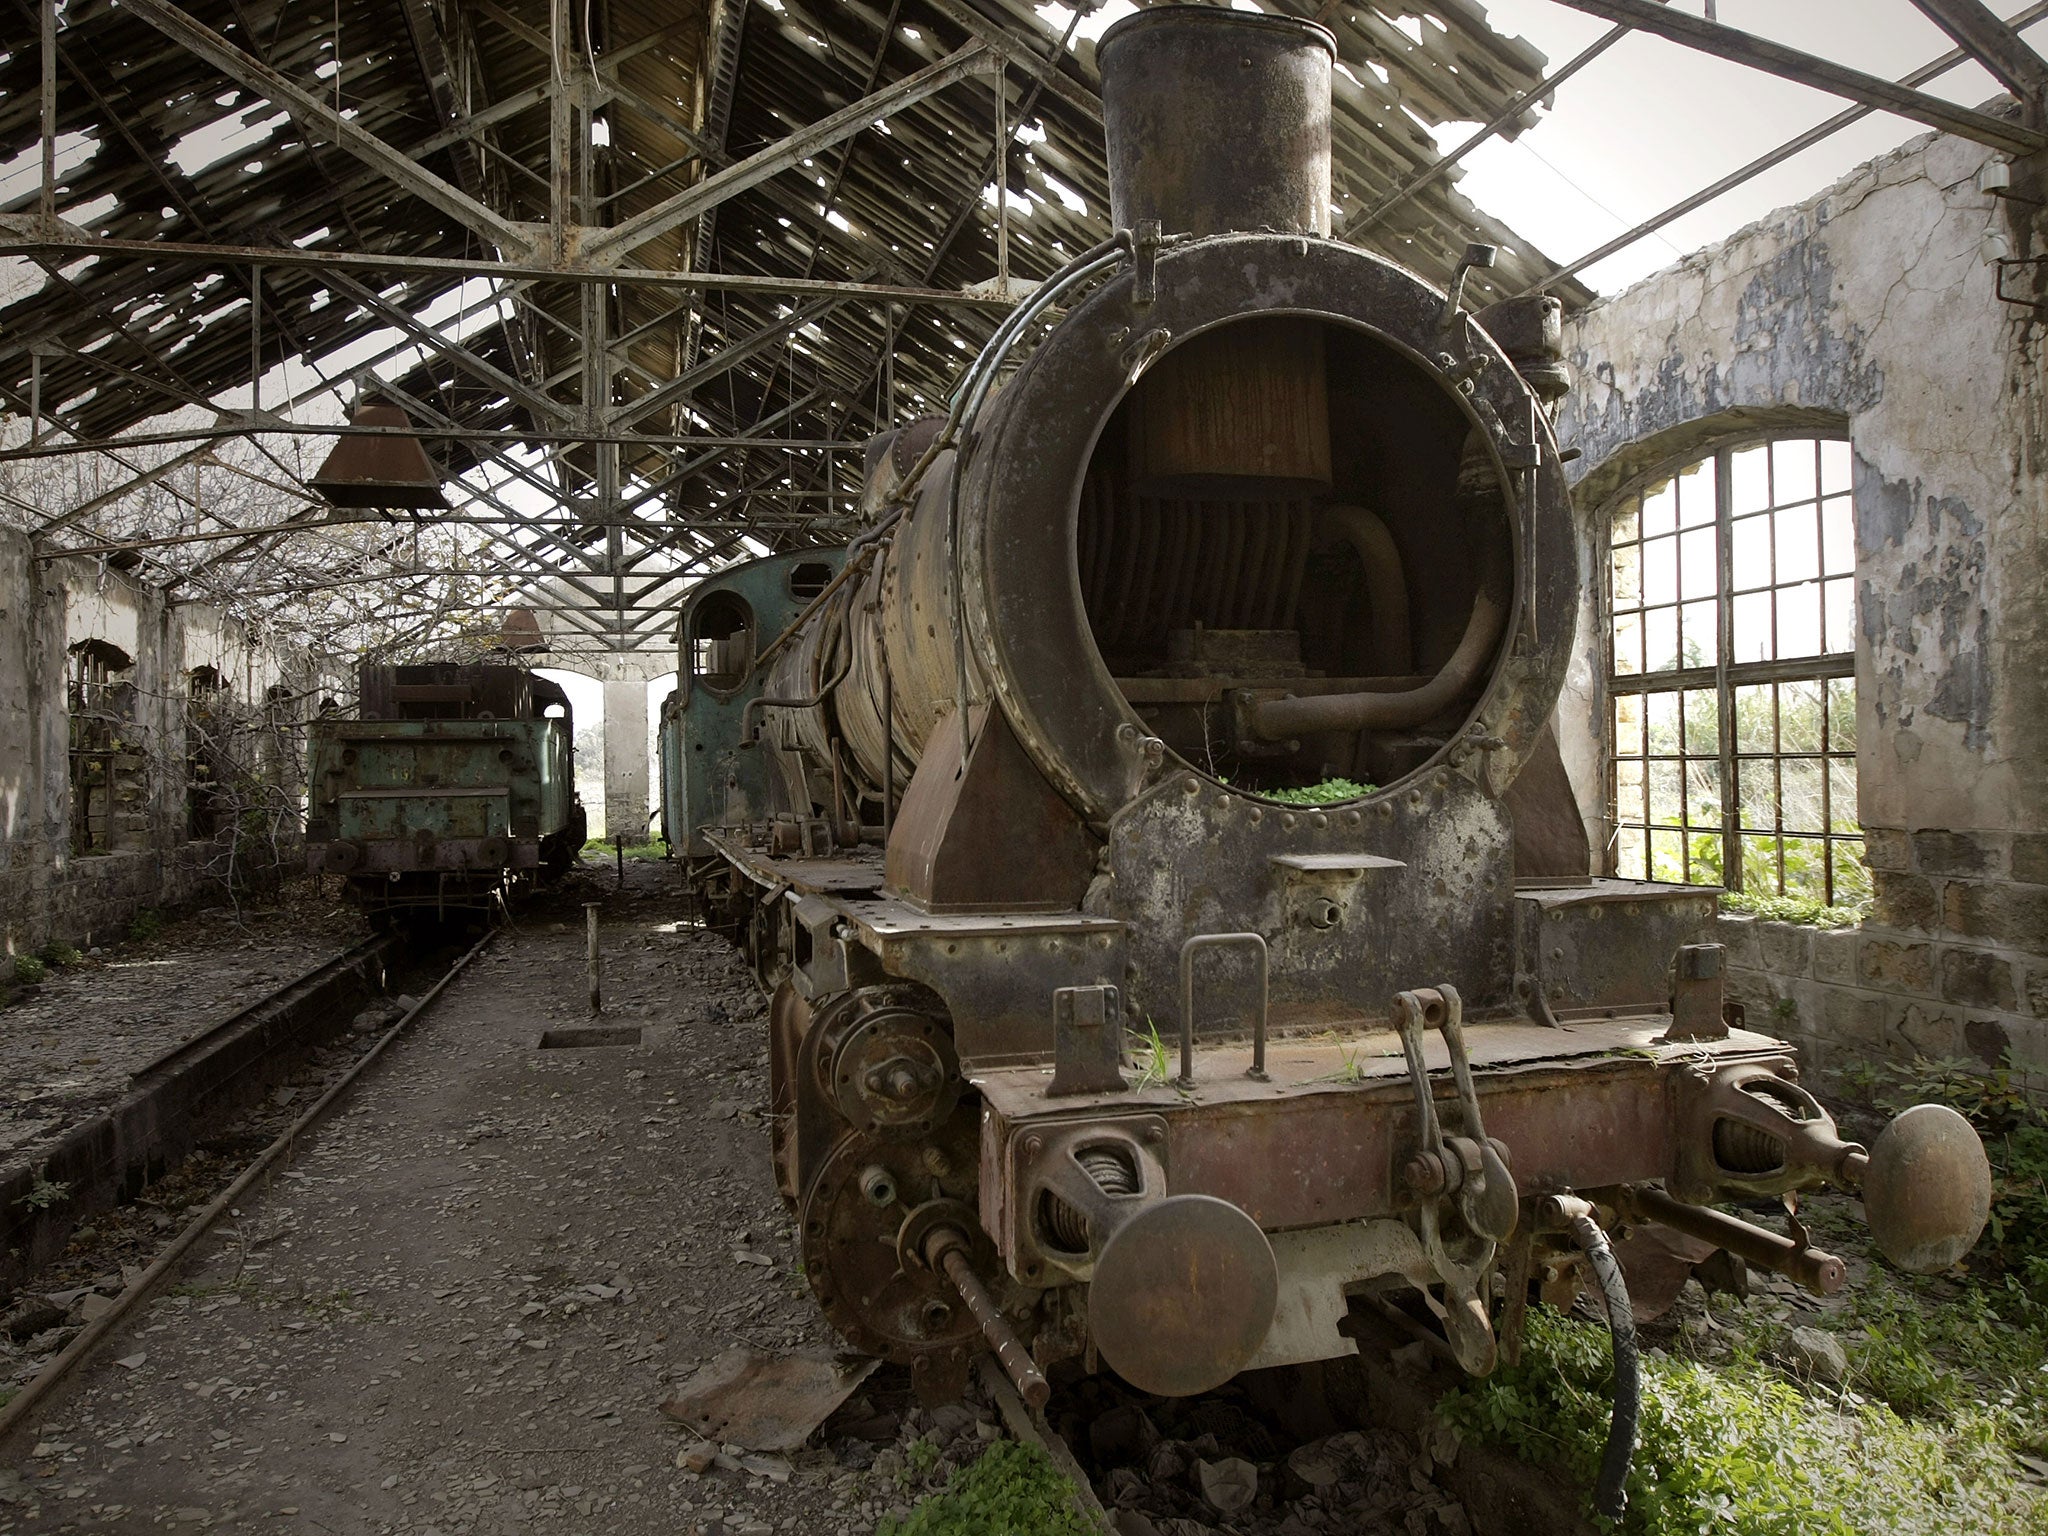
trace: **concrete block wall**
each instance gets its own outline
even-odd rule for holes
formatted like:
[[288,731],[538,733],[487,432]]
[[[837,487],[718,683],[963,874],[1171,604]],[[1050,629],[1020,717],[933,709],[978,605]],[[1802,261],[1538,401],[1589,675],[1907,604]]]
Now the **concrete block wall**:
[[[190,666],[209,664],[233,680],[239,698],[257,702],[265,688],[309,672],[309,661],[248,643],[237,623],[208,608],[171,604],[163,594],[85,560],[38,561],[26,535],[0,527],[0,956],[32,952],[55,939],[81,946],[121,938],[140,912],[221,896],[209,870],[220,849],[187,839],[184,688]],[[86,638],[106,640],[132,657],[135,744],[148,763],[141,827],[124,830],[114,851],[78,857],[71,849],[68,686],[69,646]]]
[[1726,914],[1719,919],[1717,939],[1727,947],[1727,997],[1746,1008],[1748,1027],[1794,1040],[1809,1064],[1827,1073],[1870,1063],[1904,1063],[1919,1057],[1960,1060],[1988,1068],[2010,1061],[2022,1086],[2048,1098],[2048,1072],[2041,1043],[2048,1034],[2048,962],[2024,951],[1984,944],[1943,930],[1896,929],[1874,924],[1835,930]]

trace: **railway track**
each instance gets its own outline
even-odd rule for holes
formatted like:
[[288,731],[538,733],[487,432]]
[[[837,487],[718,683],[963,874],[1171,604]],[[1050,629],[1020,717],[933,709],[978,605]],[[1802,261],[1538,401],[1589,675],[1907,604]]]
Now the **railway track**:
[[[157,1252],[153,1261],[0,1408],[0,1444],[4,1444],[120,1327],[137,1307],[166,1283],[193,1248],[244,1195],[290,1155],[298,1139],[321,1122],[348,1091],[501,931],[494,928],[459,956],[312,1103],[253,1157],[238,1174]],[[180,1073],[213,1076],[206,1071],[225,1044],[256,1038],[210,1087],[218,1091],[228,1078],[245,1076],[285,1047],[283,1040],[267,1038],[270,1023],[326,995],[338,980],[394,958],[404,941],[388,934],[360,943],[158,1056],[132,1073],[139,1086]],[[123,1101],[148,1100],[146,1089]]]

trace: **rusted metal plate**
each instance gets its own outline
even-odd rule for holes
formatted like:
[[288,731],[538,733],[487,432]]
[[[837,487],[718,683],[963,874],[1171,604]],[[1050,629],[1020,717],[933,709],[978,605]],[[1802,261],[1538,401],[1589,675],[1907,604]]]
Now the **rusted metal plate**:
[[[1208,1047],[1198,1053],[1196,1089],[1186,1095],[1154,1084],[1123,1095],[1046,1100],[1043,1075],[1029,1070],[992,1071],[976,1077],[986,1108],[982,1199],[1006,1258],[1029,1246],[1015,1225],[1027,1217],[1003,1197],[1009,1180],[1000,1149],[1041,1125],[1060,1125],[1090,1111],[1157,1114],[1167,1123],[1166,1158],[1173,1193],[1206,1193],[1243,1207],[1266,1229],[1279,1230],[1390,1215],[1407,1205],[1394,1170],[1417,1143],[1411,1088],[1398,1055],[1367,1054],[1369,1045],[1393,1038],[1368,1036],[1358,1041],[1280,1042],[1268,1057],[1273,1082],[1258,1084],[1241,1076],[1250,1052],[1236,1047]],[[1475,1025],[1466,1032],[1487,1131],[1507,1145],[1515,1178],[1522,1187],[1592,1188],[1669,1176],[1678,1155],[1671,1086],[1701,1049],[1656,1046],[1662,1022],[1637,1019],[1556,1030],[1530,1025]],[[1712,1047],[1717,1061],[1782,1059],[1782,1045],[1765,1037],[1738,1032]],[[1454,1101],[1441,1039],[1432,1035],[1425,1050],[1444,1105]]]
[[1077,910],[1088,885],[1098,844],[1023,752],[1001,711],[975,711],[970,714],[975,739],[965,745],[957,710],[943,719],[902,799],[888,845],[886,867],[890,886],[932,912]]
[[1168,1396],[1188,1396],[1215,1388],[1238,1373],[1257,1352],[1272,1324],[1278,1296],[1278,1273],[1273,1251],[1258,1222],[1227,1200],[1192,1194],[1175,1196],[1145,1207],[1116,1229],[1096,1261],[1089,1307],[1090,1333],[1108,1364],[1141,1390]]
[[698,1370],[660,1409],[709,1440],[759,1451],[797,1450],[881,1362],[872,1358],[807,1354],[769,1356],[743,1346],[726,1351]]
[[1575,1009],[1666,1009],[1670,996],[1669,971],[1677,949],[1709,939],[1717,906],[1713,889],[1604,878],[1582,885],[1517,891],[1515,900],[1517,940],[1523,971],[1539,982],[1552,1008],[1565,1018]]

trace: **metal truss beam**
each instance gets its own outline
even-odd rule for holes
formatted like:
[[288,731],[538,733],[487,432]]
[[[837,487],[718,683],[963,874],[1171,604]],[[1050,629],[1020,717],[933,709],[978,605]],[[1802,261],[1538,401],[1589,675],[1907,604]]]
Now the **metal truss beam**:
[[1912,0],[1916,7],[1986,68],[2030,110],[2029,125],[2039,127],[2043,93],[2048,90],[2048,62],[2019,36],[2014,27],[1978,0]]
[[2048,134],[1984,112],[1977,111],[1723,24],[1665,6],[1656,0],[1558,0],[1559,4],[1819,90],[1825,91],[2012,154],[2026,154],[2048,146]]
[[538,416],[565,423],[574,419],[574,411],[491,364],[460,343],[427,325],[371,288],[340,272],[328,273],[326,281],[331,290],[345,296],[399,328],[432,354],[449,360],[523,404]]
[[[1575,275],[1625,249],[1719,197],[1872,114],[1874,107],[1856,106],[1844,110],[1578,258],[1558,268],[1523,290],[1519,297],[1527,297]],[[1971,58],[1967,51],[1956,48],[1903,77],[1901,83],[1909,87],[1926,84]],[[2011,19],[2010,26],[2020,30],[2048,17],[2048,0],[2040,0]]]
[[991,73],[999,66],[986,45],[975,43],[735,163],[694,186],[585,241],[582,252],[588,261],[625,253],[778,174],[797,163],[962,80]]
[[210,268],[225,264],[261,265],[265,268],[304,268],[425,273],[459,278],[478,277],[507,281],[566,282],[703,291],[726,291],[799,297],[835,296],[879,302],[1001,312],[1014,308],[1014,300],[941,288],[778,276],[643,268],[555,267],[527,262],[403,256],[376,253],[170,241],[137,241],[70,236],[38,229],[28,216],[0,214],[0,256],[45,257],[64,263],[86,258],[132,257],[151,266],[187,262]]
[[506,251],[529,254],[536,246],[532,233],[431,172],[382,139],[361,128],[273,68],[236,46],[167,0],[123,0],[125,8],[225,74],[288,112],[305,132],[319,136],[371,167],[390,181]]

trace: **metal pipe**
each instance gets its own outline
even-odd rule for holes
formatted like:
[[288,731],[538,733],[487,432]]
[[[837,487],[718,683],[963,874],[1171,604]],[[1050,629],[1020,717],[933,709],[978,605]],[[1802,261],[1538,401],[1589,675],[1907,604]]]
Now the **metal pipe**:
[[944,1274],[961,1297],[999,1363],[1026,1403],[1035,1409],[1043,1409],[1050,1396],[1050,1384],[973,1271],[968,1258],[968,1240],[954,1228],[942,1227],[932,1233],[926,1243],[926,1261]]
[[822,686],[815,696],[808,698],[757,696],[743,705],[739,745],[750,748],[758,743],[759,729],[752,721],[757,709],[770,708],[814,709],[823,704],[845,680],[851,670],[853,658],[852,645],[849,639],[846,658],[833,678]]
[[1621,1269],[1589,1203],[1572,1195],[1546,1197],[1538,1214],[1541,1224],[1566,1231],[1586,1256],[1603,1293],[1613,1348],[1614,1389],[1612,1415],[1593,1500],[1597,1511],[1611,1520],[1619,1520],[1626,1506],[1626,1481],[1637,1436],[1640,1407],[1640,1369],[1632,1305]]
[[1476,684],[1494,655],[1512,599],[1493,590],[1501,583],[1498,559],[1482,578],[1468,625],[1456,651],[1440,672],[1424,687],[1405,693],[1359,693],[1261,700],[1252,704],[1247,713],[1253,733],[1262,740],[1280,741],[1321,732],[1393,729],[1421,724],[1438,715]]
[[1413,666],[1408,592],[1402,557],[1383,519],[1360,505],[1334,505],[1324,510],[1323,519],[1357,552],[1365,577],[1372,613],[1374,664],[1385,674],[1406,674]]
[[882,825],[884,845],[888,842],[893,826],[894,776],[893,713],[893,675],[884,650],[882,667],[883,699],[882,703],[884,748]]
[[602,1012],[601,985],[601,958],[599,934],[599,902],[585,903],[586,918],[588,1003],[589,1011],[594,1014]]
[[1251,947],[1257,956],[1258,1006],[1253,1025],[1253,1060],[1245,1075],[1261,1082],[1267,1079],[1265,1064],[1267,1019],[1269,1008],[1269,980],[1268,947],[1263,936],[1253,931],[1193,935],[1182,944],[1180,955],[1181,1009],[1181,1070],[1177,1086],[1191,1089],[1194,1083],[1195,1014],[1194,997],[1194,956],[1201,950],[1242,945]]
[[1833,1295],[1846,1283],[1846,1266],[1840,1258],[1713,1209],[1680,1202],[1663,1191],[1643,1185],[1630,1185],[1622,1189],[1622,1202],[1628,1213],[1640,1219],[1654,1221],[1720,1247],[1761,1268],[1785,1275],[1817,1295]]

